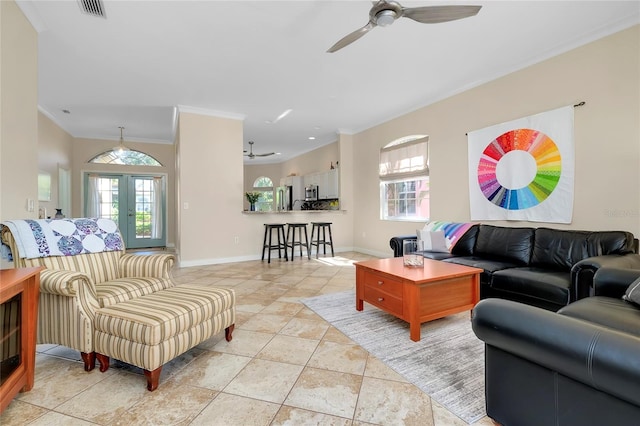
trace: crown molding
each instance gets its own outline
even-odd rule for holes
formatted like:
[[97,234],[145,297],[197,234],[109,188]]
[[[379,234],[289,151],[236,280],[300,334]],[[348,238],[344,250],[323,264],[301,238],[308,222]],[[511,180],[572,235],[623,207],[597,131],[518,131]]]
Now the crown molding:
[[215,117],[220,118],[225,118],[239,120],[243,121],[246,117],[246,115],[242,114],[233,113],[197,107],[182,105],[178,105],[177,108],[179,113],[190,113],[195,114]]
[[32,26],[37,33],[41,33],[47,30],[48,28],[34,6],[32,1],[20,0],[15,0],[16,3]]

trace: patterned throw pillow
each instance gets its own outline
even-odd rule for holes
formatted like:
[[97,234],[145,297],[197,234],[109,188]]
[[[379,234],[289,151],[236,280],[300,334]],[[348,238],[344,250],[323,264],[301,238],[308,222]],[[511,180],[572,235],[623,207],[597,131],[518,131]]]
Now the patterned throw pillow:
[[640,277],[634,281],[627,289],[624,296],[623,295],[623,299],[636,304],[640,306]]

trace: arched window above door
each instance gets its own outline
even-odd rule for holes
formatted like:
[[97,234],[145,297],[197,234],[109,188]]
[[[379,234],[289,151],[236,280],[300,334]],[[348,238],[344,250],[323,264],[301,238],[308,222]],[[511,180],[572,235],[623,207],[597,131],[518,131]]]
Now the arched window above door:
[[147,166],[155,166],[162,167],[161,163],[153,157],[140,151],[130,149],[123,152],[119,152],[116,150],[110,150],[102,153],[89,160],[89,163],[126,165]]

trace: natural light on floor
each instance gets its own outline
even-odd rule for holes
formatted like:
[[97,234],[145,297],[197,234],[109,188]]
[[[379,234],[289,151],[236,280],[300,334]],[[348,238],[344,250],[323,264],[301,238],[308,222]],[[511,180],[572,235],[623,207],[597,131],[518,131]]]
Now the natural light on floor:
[[332,266],[352,266],[357,260],[350,259],[338,256],[333,257],[327,257],[325,258],[311,259],[324,264]]

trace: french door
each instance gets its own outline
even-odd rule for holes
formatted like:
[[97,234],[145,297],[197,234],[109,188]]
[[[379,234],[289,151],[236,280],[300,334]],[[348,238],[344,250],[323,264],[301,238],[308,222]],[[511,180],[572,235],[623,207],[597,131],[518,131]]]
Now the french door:
[[119,174],[85,173],[85,186],[84,209],[86,217],[95,217],[110,218],[117,222],[127,248],[137,248],[162,247],[166,245],[165,192],[165,176],[156,175],[139,175]]

